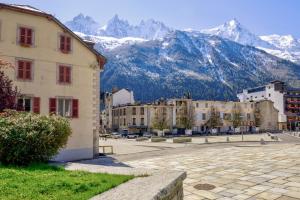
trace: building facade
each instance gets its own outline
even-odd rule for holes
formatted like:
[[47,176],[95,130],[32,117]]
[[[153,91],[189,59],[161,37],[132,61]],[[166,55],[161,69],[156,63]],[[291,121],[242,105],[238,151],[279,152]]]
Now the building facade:
[[150,104],[138,104],[122,105],[113,107],[112,112],[112,129],[116,131],[127,131],[130,133],[137,133],[148,132],[154,129],[156,129],[155,124],[158,120],[166,122],[164,123],[165,129],[171,130],[173,126],[173,105],[170,105],[165,102],[160,101]]
[[273,102],[274,103],[274,107],[279,111],[278,120],[278,126],[280,130],[285,130],[287,127],[287,119],[285,111],[284,101],[285,87],[283,82],[279,81],[274,81],[266,85],[254,88],[248,89],[244,89],[242,93],[237,94],[238,99],[239,98],[240,102],[255,102],[263,100],[269,100]]
[[284,82],[278,81],[273,81],[266,85],[254,88],[248,89],[243,90],[243,92],[238,94],[237,96],[241,102],[255,102],[263,100],[269,100],[273,102],[275,108],[279,111],[278,118],[278,126],[280,130],[294,130],[299,129],[300,125],[299,123],[300,111],[298,104],[298,100],[300,96],[300,89],[293,88],[289,88]]
[[105,127],[107,127],[109,129],[113,129],[113,112],[112,114],[113,107],[116,107],[122,105],[130,105],[135,103],[133,92],[127,89],[118,89],[114,88],[111,93],[107,92],[104,95],[104,104],[105,106],[106,120],[102,120],[106,122]]
[[69,118],[72,130],[72,134],[69,139],[67,144],[54,159],[61,161],[65,161],[92,158],[98,154],[99,108],[99,82],[100,73],[106,61],[104,57],[92,48],[92,46],[81,39],[50,14],[44,12],[29,6],[9,5],[0,3],[0,58],[13,64],[15,69],[5,69],[5,72],[17,87],[22,94],[17,103],[26,111],[48,115],[52,113],[60,115]]
[[287,126],[288,130],[295,130],[299,131],[300,129],[300,89],[296,89],[288,88],[285,93],[284,95],[284,99],[285,107],[284,105],[285,111],[285,113],[287,117]]

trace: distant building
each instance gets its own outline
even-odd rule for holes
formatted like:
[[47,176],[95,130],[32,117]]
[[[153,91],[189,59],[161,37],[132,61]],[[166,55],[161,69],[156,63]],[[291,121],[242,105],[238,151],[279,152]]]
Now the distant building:
[[113,107],[119,106],[121,105],[134,104],[135,102],[133,92],[128,89],[119,89],[113,88],[112,92],[110,93],[105,93],[104,96],[105,111],[107,118],[105,121],[106,123],[106,127],[110,129],[112,129],[112,111]]
[[134,133],[139,133],[153,131],[154,129],[155,117],[160,116],[160,120],[165,120],[168,130],[172,131],[176,130],[180,134],[185,134],[186,124],[182,124],[182,119],[187,120],[187,118],[192,118],[192,131],[199,133],[208,132],[212,129],[208,123],[212,115],[211,109],[214,108],[220,120],[220,125],[216,127],[219,132],[224,132],[233,131],[235,127],[233,126],[234,112],[238,110],[238,117],[240,120],[240,125],[241,131],[256,131],[256,127],[263,131],[273,131],[278,129],[278,110],[274,107],[274,103],[269,100],[263,100],[256,102],[240,102],[212,101],[200,100],[196,101],[188,98],[176,98],[178,99],[162,100],[147,104],[130,104],[115,106],[111,107],[112,118],[111,121],[111,130],[116,131],[126,131]]
[[237,94],[238,99],[239,98],[240,102],[255,102],[263,100],[269,100],[273,102],[274,103],[274,107],[279,111],[278,118],[278,126],[280,130],[285,130],[287,127],[287,118],[285,112],[285,108],[284,104],[285,104],[284,100],[284,96],[285,92],[284,83],[280,81],[274,81],[266,85],[254,88],[248,89],[244,89],[242,93]]
[[89,159],[98,154],[99,110],[99,75],[105,64],[105,58],[93,48],[91,43],[88,44],[71,31],[61,22],[52,15],[32,7],[23,5],[9,5],[0,3],[0,58],[13,64],[15,69],[5,69],[5,73],[14,83],[23,95],[17,101],[19,107],[26,111],[47,115],[54,113],[69,118],[72,130],[72,134],[67,144],[54,159],[61,161],[66,161],[84,159]]
[[287,126],[289,130],[299,130],[300,128],[300,89],[291,88],[287,88],[285,93],[284,96],[284,105],[285,113],[287,117]]
[[173,126],[173,105],[170,105],[165,102],[159,101],[154,103],[148,104],[133,104],[123,105],[117,106],[112,108],[112,129],[116,131],[123,131],[125,130],[131,133],[140,133],[149,131],[153,129],[153,125],[155,122],[155,117],[160,114],[160,119],[162,119],[166,122],[167,129],[171,130]]

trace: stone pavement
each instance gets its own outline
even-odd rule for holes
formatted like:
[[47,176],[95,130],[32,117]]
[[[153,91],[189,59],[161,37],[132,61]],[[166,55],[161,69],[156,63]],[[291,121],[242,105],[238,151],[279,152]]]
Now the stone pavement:
[[[213,146],[205,148],[199,148],[195,147],[187,151],[178,151],[174,154],[164,155],[157,157],[145,158],[133,160],[123,161],[124,164],[134,167],[152,169],[185,170],[188,176],[184,183],[184,190],[185,200],[218,199],[232,199],[241,200],[245,199],[252,200],[256,199],[259,200],[291,200],[300,199],[300,144],[292,144],[280,143],[264,145],[254,144],[249,145],[245,143],[244,145],[223,146],[222,148],[216,148]],[[193,187],[198,184],[210,184],[216,187],[211,190],[198,190]]]

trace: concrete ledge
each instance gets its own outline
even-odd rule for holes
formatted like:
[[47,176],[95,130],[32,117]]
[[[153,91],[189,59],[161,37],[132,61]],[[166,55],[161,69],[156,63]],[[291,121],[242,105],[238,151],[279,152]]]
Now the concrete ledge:
[[183,200],[183,181],[186,177],[186,172],[170,171],[158,171],[146,177],[139,177],[132,180],[126,183],[122,184],[115,188],[94,197],[90,200]]

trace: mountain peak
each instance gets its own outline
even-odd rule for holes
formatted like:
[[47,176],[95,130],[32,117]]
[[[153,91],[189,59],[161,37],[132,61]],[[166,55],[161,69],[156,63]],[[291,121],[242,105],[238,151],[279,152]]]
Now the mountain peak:
[[77,32],[81,32],[89,35],[90,34],[96,34],[98,27],[99,29],[99,25],[92,17],[88,16],[83,15],[85,14],[80,13],[71,20],[65,23],[70,29]]

